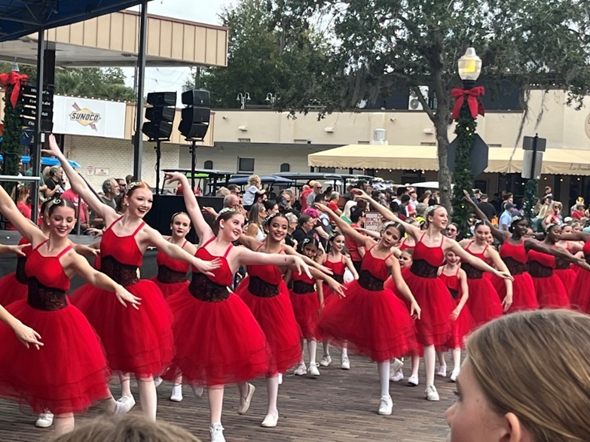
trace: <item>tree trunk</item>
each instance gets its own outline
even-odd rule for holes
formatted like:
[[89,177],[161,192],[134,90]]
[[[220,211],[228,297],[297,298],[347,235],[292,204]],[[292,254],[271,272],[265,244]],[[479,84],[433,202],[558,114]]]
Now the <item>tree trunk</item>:
[[451,191],[452,175],[447,165],[447,148],[449,144],[448,133],[449,110],[439,107],[433,121],[435,128],[437,143],[437,152],[439,167],[438,174],[438,178],[440,194],[440,204],[446,208],[449,213],[451,213]]

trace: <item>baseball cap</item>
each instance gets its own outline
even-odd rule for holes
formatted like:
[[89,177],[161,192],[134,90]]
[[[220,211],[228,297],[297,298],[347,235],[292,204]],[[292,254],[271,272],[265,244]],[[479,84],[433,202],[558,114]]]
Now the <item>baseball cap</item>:
[[505,209],[508,210],[515,208],[516,208],[516,205],[512,203],[508,203],[505,205]]

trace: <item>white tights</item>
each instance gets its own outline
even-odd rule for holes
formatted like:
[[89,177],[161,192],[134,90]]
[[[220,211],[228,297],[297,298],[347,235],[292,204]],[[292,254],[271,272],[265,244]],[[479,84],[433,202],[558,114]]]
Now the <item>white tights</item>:
[[390,361],[384,361],[382,362],[377,362],[378,371],[381,389],[381,397],[385,396],[389,396],[390,378]]

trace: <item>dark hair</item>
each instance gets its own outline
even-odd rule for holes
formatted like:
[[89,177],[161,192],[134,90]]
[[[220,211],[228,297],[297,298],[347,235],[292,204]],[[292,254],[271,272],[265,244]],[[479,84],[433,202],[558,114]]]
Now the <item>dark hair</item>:
[[72,209],[76,212],[76,208],[73,202],[69,200],[61,198],[58,198],[50,200],[51,204],[49,206],[48,210],[48,214],[50,217],[57,207],[68,207]]
[[330,252],[333,246],[332,245],[333,241],[338,237],[343,236],[341,237],[345,237],[346,236],[342,233],[338,231],[335,231],[328,239],[328,241],[326,251],[328,253]]
[[360,218],[365,216],[365,211],[357,207],[353,207],[351,210],[350,218],[353,223],[357,223],[358,222]]
[[230,184],[226,186],[229,191],[232,192],[236,190],[240,190],[239,189],[238,185],[234,184]]
[[407,188],[403,186],[401,186],[396,189],[396,194],[398,198],[400,197],[407,192]]
[[449,226],[453,226],[457,229],[457,233],[460,233],[460,228],[458,224],[454,222],[451,222],[449,225],[448,223],[447,230]]
[[170,222],[172,224],[177,216],[182,215],[187,217],[188,219],[189,217],[189,224],[191,223],[189,215],[185,212],[181,211],[177,211],[179,212],[175,212],[171,217]]
[[270,210],[271,210],[276,206],[279,204],[273,199],[268,199],[270,200],[267,200],[262,203],[267,211]]
[[394,201],[392,201],[391,203],[390,201],[389,207],[390,211],[395,214],[400,212],[400,207],[398,202]]
[[298,220],[298,226],[302,226],[306,223],[312,219],[312,218],[310,215],[304,214],[300,216]]
[[289,220],[284,214],[280,212],[276,212],[268,216],[263,220],[262,224],[265,231],[267,231],[272,221],[276,218],[282,218],[286,220],[287,221],[287,225],[289,225]]
[[317,239],[314,237],[310,236],[306,236],[302,241],[298,243],[297,250],[298,253],[302,254],[303,252],[304,247],[310,244],[314,244],[317,249],[319,247],[319,243]]
[[317,194],[314,198],[314,203],[322,203],[326,197],[326,194],[322,193],[323,194]]
[[509,230],[512,233],[515,229],[517,224],[522,221],[525,221],[527,224],[528,226],[528,220],[527,222],[526,218],[519,216],[514,216],[511,221],[510,223]]
[[120,194],[115,197],[115,201],[116,205],[115,209],[117,213],[122,213],[123,211],[123,205],[125,194],[121,192]]
[[235,216],[240,214],[241,213],[233,209],[223,208],[218,214],[214,222],[213,227],[212,229],[215,235],[217,235],[219,231],[220,223],[221,220],[226,221],[234,217]]
[[408,194],[404,194],[403,196],[402,194],[401,200],[402,204],[410,201],[411,199],[411,198]]
[[384,231],[392,227],[396,229],[397,229],[400,234],[400,238],[404,237],[406,233],[406,230],[404,225],[398,222],[394,221],[389,221],[382,226],[382,230]]
[[401,251],[402,255],[403,253],[407,253],[409,255],[413,257],[414,249],[412,248],[407,248]]
[[481,220],[477,220],[474,224],[474,232],[481,226],[488,226],[487,223]]

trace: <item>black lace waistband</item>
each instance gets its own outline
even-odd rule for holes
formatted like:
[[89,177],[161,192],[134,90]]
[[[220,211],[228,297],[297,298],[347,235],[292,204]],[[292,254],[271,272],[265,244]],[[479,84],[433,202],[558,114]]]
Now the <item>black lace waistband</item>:
[[543,265],[537,261],[530,261],[528,265],[528,269],[531,276],[537,278],[544,278],[549,277],[553,275],[553,268],[549,267]]
[[339,283],[342,284],[344,283],[344,275],[336,274],[331,275],[331,277]]
[[189,285],[189,290],[193,297],[199,300],[207,302],[219,302],[229,298],[230,292],[226,286],[218,284],[212,281],[204,274],[195,272],[192,275],[191,281]]
[[467,276],[468,279],[482,279],[483,275],[484,272],[481,270],[476,268],[470,264],[466,263],[461,263],[461,267],[465,272]]
[[569,261],[566,259],[558,257],[555,257],[555,263],[556,269],[563,270],[570,269],[570,261]]
[[433,266],[429,264],[426,260],[422,260],[418,259],[419,260],[414,260],[409,270],[414,274],[421,277],[428,278],[437,278],[438,274],[438,267]]
[[503,260],[512,276],[514,276],[522,274],[527,270],[527,264],[525,263],[520,262],[510,257],[507,257],[503,259]]
[[28,283],[28,279],[25,270],[26,260],[27,262],[27,257],[18,257],[17,260],[17,264],[15,273],[16,279],[19,283],[23,284],[27,284]]
[[361,269],[359,273],[359,277],[358,282],[360,286],[367,290],[372,291],[379,291],[383,290],[384,286],[384,281],[377,278],[371,274],[369,270]]
[[256,296],[261,297],[268,298],[276,296],[280,293],[277,285],[271,284],[267,282],[261,278],[257,276],[250,276],[249,278],[248,289],[250,293]]
[[588,263],[590,266],[590,255],[585,255],[584,258],[587,264]]
[[187,274],[182,272],[175,271],[163,265],[159,265],[158,267],[157,280],[164,284],[170,284],[179,283],[183,282],[187,280]]
[[296,294],[306,294],[311,293],[315,291],[315,284],[305,283],[307,282],[296,280],[298,281],[293,281],[293,292]]
[[100,270],[116,282],[124,287],[136,284],[139,280],[137,273],[138,268],[136,266],[132,266],[120,263],[114,257],[109,255],[101,258],[101,268]]
[[47,287],[41,284],[36,278],[33,277],[28,279],[27,283],[28,285],[28,294],[27,301],[30,306],[36,309],[44,311],[54,311],[62,309],[68,306],[66,295],[66,291],[58,289]]

